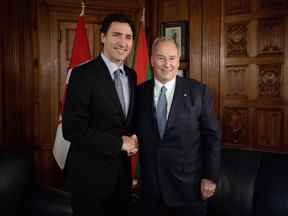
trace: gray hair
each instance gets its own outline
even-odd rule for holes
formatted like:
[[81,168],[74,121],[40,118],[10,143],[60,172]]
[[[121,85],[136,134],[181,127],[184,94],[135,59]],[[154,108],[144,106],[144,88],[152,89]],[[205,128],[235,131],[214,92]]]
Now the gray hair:
[[171,42],[176,46],[178,53],[179,57],[181,53],[180,52],[179,46],[177,42],[173,39],[166,37],[160,36],[162,37],[157,37],[154,41],[152,45],[152,56],[153,54],[155,51],[155,50],[160,43],[164,42],[168,41],[166,42]]

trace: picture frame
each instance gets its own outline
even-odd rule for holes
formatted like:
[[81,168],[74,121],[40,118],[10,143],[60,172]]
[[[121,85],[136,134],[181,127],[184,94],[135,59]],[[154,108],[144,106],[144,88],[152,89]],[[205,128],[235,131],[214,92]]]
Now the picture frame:
[[175,22],[165,22],[161,24],[161,36],[162,36],[173,39],[175,40],[179,47],[181,55],[180,60],[183,61],[187,61],[188,51],[188,38],[189,38],[188,34],[188,30],[187,25],[188,25],[187,21],[179,21]]

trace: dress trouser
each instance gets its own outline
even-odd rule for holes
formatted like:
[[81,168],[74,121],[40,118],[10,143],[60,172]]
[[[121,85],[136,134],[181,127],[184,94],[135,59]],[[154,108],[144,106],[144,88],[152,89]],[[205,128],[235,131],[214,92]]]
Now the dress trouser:
[[73,212],[73,216],[95,216],[93,215],[102,216],[128,215],[128,209],[130,202],[131,186],[131,182],[127,176],[127,167],[125,168],[122,166],[120,170],[117,182],[112,193],[108,197],[104,198],[97,198],[97,194],[89,192],[82,192],[72,193],[72,197],[71,201]]

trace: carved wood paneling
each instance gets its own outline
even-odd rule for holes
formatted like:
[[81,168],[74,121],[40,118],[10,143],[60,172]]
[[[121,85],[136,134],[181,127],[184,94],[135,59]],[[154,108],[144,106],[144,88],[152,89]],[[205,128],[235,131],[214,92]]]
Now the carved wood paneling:
[[281,147],[283,143],[283,126],[284,114],[283,110],[279,109],[257,109],[256,111],[255,122],[255,126],[254,128],[256,136],[256,147],[258,147],[269,150],[281,150]]
[[[285,130],[287,131],[288,123],[283,124],[283,122],[288,122],[287,107],[287,80],[288,74],[287,67],[288,61],[287,54],[288,50],[287,41],[288,26],[287,19],[288,12],[287,8],[288,0],[254,0],[244,1],[238,0],[234,1],[222,0],[224,10],[222,13],[222,23],[221,76],[221,112],[222,122],[227,121],[227,107],[246,107],[249,112],[248,128],[249,138],[244,145],[231,144],[232,128],[229,133],[225,132],[225,136],[224,145],[231,147],[235,146],[243,148],[278,152],[281,151],[288,153],[288,143],[287,136],[281,137]],[[273,128],[269,128],[269,121],[273,123]],[[250,8],[245,13],[244,9],[246,6]],[[254,130],[258,130],[257,138]],[[286,110],[285,116],[282,110]]]
[[245,23],[236,23],[232,24],[226,24],[225,33],[225,38],[226,56],[228,57],[243,56],[247,56],[247,37],[248,31],[247,24]]
[[243,98],[247,98],[247,87],[246,74],[248,69],[246,65],[244,66],[232,66],[226,67],[226,78],[227,76],[226,83],[227,87],[226,92],[226,96],[235,97],[239,98],[239,97]]
[[248,144],[248,130],[249,132],[248,123],[248,109],[246,108],[226,108],[224,109],[223,128],[223,136],[224,142],[229,144],[232,145],[247,146]]
[[225,9],[225,15],[245,14],[246,14],[250,12],[250,9],[249,0],[232,0],[234,1],[229,0],[225,0],[224,11]]
[[284,38],[285,34],[284,25],[284,18],[271,18],[267,19],[261,19],[259,20],[258,29],[258,54],[278,54],[283,53],[284,49]]
[[259,69],[258,86],[259,84],[259,96],[262,97],[280,97],[281,93],[281,65],[279,64],[274,64],[272,65],[258,65]]

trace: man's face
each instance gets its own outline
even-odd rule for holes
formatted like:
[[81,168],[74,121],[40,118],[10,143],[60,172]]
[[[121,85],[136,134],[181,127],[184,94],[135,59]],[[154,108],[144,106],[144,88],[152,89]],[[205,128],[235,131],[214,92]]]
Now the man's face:
[[101,41],[104,45],[103,51],[105,56],[107,57],[113,62],[117,64],[123,63],[123,62],[129,54],[131,50],[133,41],[133,34],[131,29],[128,23],[112,22],[106,34],[102,33],[101,34]]
[[177,74],[179,65],[180,57],[176,46],[173,42],[169,41],[161,41],[155,48],[155,49],[152,54],[151,59],[151,63],[153,67],[154,75],[157,80],[164,84],[169,81],[175,78]]

